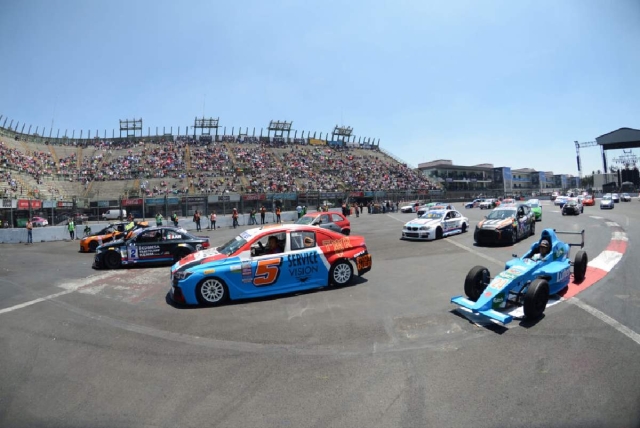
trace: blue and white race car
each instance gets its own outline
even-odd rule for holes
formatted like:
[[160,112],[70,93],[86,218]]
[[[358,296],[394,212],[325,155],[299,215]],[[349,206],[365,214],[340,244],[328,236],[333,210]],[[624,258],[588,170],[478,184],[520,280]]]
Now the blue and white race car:
[[403,226],[401,239],[422,240],[430,240],[441,239],[442,237],[465,232],[469,229],[469,219],[454,209],[438,209],[429,211],[418,218],[408,222]]
[[[482,315],[504,324],[511,323],[513,316],[499,311],[510,306],[523,306],[525,318],[532,319],[540,317],[544,311],[550,296],[558,293],[567,287],[571,278],[571,269],[573,265],[573,278],[575,283],[583,282],[586,274],[588,259],[586,252],[582,250],[584,246],[584,232],[557,232],[553,229],[545,229],[541,235],[541,240],[533,244],[530,250],[521,258],[514,258],[506,263],[505,271],[492,278],[487,267],[476,266],[470,270],[465,280],[464,289],[467,297],[455,296],[450,300],[465,310],[477,315]],[[557,234],[581,235],[582,239],[580,244],[568,244],[559,240]],[[571,246],[578,246],[582,249],[576,253],[574,261],[570,261],[569,254]],[[541,257],[540,247],[550,243],[550,253]]]
[[341,286],[349,284],[356,275],[361,276],[372,268],[372,258],[368,251],[363,237],[354,235],[347,236],[330,230],[308,225],[283,225],[277,224],[246,230],[222,246],[194,253],[180,260],[171,267],[170,298],[177,303],[193,305],[218,305],[226,301],[289,293],[332,285]]

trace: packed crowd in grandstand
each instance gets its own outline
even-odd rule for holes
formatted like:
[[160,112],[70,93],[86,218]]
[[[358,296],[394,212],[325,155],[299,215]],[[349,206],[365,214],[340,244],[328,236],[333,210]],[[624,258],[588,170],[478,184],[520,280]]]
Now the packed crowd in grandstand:
[[[377,150],[367,150],[347,145],[342,146],[310,145],[300,138],[286,143],[284,138],[260,139],[253,137],[238,138],[226,136],[220,141],[214,141],[210,138],[179,137],[174,141],[97,140],[72,146],[56,159],[54,146],[32,143],[29,151],[7,138],[0,142],[0,163],[8,189],[15,194],[19,189],[13,174],[29,176],[48,193],[56,193],[55,180],[63,176],[65,181],[78,183],[79,192],[93,182],[122,181],[136,181],[141,189],[149,196],[173,193],[207,193],[220,194],[226,192],[253,193],[313,191],[417,190],[434,188],[428,179],[415,170],[390,158]],[[75,152],[74,147],[85,152]]]

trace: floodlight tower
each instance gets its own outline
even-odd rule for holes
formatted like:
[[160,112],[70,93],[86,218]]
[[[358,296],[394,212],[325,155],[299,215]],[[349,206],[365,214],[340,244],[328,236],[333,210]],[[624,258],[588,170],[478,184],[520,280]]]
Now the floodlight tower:
[[201,119],[196,117],[194,121],[194,141],[196,137],[196,130],[199,129],[201,130],[201,135],[211,136],[211,130],[215,128],[216,141],[218,136],[219,122],[219,118],[212,118],[214,117],[206,118],[202,117]]
[[[595,141],[583,142],[581,143],[577,141],[574,141],[575,146],[576,150],[577,160],[577,166],[580,180],[583,177],[582,172],[580,153],[580,148],[583,148],[590,147],[598,145],[599,144]],[[606,159],[603,151],[602,153],[604,165],[605,165],[605,171],[604,171],[606,174]]]
[[274,133],[273,137],[277,137],[282,138],[285,132],[288,141],[291,132],[292,122],[282,121],[277,121],[271,120],[268,127],[268,134],[269,138],[272,130]]
[[127,120],[119,120],[120,124],[120,138],[122,138],[124,133],[127,138],[133,137],[134,138],[138,136],[142,138],[142,129],[143,123],[142,119],[135,119],[130,120],[126,119]]
[[336,125],[332,133],[332,141],[338,141],[342,142],[342,146],[345,146],[351,137],[353,132],[353,128],[351,127],[340,126]]

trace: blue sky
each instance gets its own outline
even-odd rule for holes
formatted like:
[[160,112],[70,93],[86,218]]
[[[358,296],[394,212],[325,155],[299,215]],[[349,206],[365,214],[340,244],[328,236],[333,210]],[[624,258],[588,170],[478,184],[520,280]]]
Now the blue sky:
[[[192,125],[195,116],[220,117],[220,124],[230,127],[265,127],[271,119],[292,120],[294,129],[328,132],[337,124],[353,126],[355,135],[380,138],[382,147],[412,164],[447,158],[462,166],[481,163],[577,174],[574,141],[590,141],[600,135],[622,127],[640,128],[640,4],[639,0],[441,1],[230,1],[3,1],[0,22],[1,81],[0,114],[36,126],[80,132],[117,128],[119,119],[142,117],[146,128]],[[585,173],[602,167],[597,147],[581,150]]]

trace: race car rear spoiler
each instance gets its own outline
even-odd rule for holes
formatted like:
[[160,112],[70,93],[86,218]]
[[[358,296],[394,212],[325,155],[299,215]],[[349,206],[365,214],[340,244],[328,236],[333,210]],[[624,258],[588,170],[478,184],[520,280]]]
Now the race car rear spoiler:
[[578,246],[581,248],[585,247],[584,246],[584,238],[585,230],[579,231],[581,232],[565,231],[558,231],[554,229],[555,234],[575,235],[580,235],[581,237],[581,242],[579,243],[567,243],[567,245],[572,246]]

